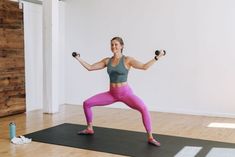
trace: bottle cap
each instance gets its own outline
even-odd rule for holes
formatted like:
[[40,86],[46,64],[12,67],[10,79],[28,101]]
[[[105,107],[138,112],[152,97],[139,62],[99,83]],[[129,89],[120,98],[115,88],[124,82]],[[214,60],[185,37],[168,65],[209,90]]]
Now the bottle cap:
[[14,122],[10,122],[9,125],[15,125],[15,123]]

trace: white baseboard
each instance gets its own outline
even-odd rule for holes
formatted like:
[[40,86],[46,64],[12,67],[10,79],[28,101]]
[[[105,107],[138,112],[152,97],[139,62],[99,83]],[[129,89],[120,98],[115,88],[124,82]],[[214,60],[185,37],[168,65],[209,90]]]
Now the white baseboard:
[[[149,107],[149,111],[157,112],[170,113],[183,114],[190,115],[203,116],[216,117],[231,118],[235,118],[235,114],[227,113],[219,112],[221,113],[215,112],[208,112],[196,110],[191,110],[183,109],[185,110],[179,109],[174,109],[170,108],[172,109],[166,108],[153,108]],[[115,108],[126,109],[130,109],[129,107],[123,104],[123,106],[120,102],[120,104],[116,104],[108,106],[106,106],[104,107],[111,108]],[[65,104],[68,105],[73,105],[71,104]]]
[[207,112],[198,110],[182,109],[174,109],[170,108],[172,109],[166,108],[149,108],[150,111],[154,111],[161,112],[169,113],[184,114],[190,115],[203,116],[216,117],[231,118],[235,118],[235,114],[220,112]]

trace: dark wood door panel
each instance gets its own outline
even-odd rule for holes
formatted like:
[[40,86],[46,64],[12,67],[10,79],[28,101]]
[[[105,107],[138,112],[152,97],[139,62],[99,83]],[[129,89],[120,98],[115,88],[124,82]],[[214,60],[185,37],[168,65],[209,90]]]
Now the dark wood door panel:
[[25,112],[26,108],[25,91],[25,74],[24,51],[24,40],[23,19],[23,10],[19,9],[19,6],[17,2],[13,2],[8,0],[0,0],[0,117],[21,113]]

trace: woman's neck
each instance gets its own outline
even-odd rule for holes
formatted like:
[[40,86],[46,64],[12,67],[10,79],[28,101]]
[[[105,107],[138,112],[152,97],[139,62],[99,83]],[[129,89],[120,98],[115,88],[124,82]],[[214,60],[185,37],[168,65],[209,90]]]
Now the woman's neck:
[[123,55],[121,52],[120,53],[116,53],[112,56],[116,59],[120,59]]

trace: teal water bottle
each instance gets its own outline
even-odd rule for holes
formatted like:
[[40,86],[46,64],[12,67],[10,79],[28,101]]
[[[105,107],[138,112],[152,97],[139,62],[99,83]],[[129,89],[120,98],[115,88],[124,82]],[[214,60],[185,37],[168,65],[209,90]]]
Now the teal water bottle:
[[16,127],[15,123],[11,122],[9,125],[9,130],[10,140],[14,138],[16,135]]

